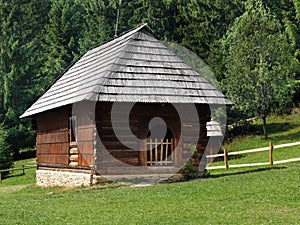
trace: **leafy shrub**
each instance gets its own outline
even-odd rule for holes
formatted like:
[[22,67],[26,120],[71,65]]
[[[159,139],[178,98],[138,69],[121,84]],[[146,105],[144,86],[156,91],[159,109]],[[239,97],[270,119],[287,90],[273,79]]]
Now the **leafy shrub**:
[[36,148],[28,147],[29,148],[20,149],[19,151],[20,155],[20,159],[24,159],[35,158],[36,156]]
[[181,168],[181,172],[182,172],[186,180],[194,179],[198,178],[199,174],[198,167],[196,165],[196,161],[194,157],[197,153],[198,151],[196,147],[191,145],[192,146],[189,146],[191,152],[191,156],[185,163]]
[[199,173],[197,168],[195,167],[193,162],[194,160],[195,159],[191,158],[181,167],[181,170],[185,178],[186,179],[191,180],[189,179],[194,179],[198,178]]

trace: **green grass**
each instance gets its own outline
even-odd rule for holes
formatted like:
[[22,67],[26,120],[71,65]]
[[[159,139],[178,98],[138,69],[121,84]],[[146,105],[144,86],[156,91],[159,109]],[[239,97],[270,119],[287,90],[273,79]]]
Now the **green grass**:
[[33,185],[24,185],[20,189],[20,184],[5,186],[5,182],[10,179],[19,179],[14,177],[4,180],[0,187],[1,194],[0,211],[0,224],[300,224],[299,207],[300,197],[299,176],[300,164],[292,163],[283,167],[279,167],[244,170],[233,170],[227,173],[212,173],[211,178],[182,183],[158,185],[149,187],[132,187],[116,185],[98,186],[91,188],[79,188],[71,190],[56,188],[38,188]]
[[266,140],[263,135],[262,120],[255,121],[251,126],[251,128],[254,132],[246,136],[235,137],[233,141],[224,145],[224,147],[229,151],[235,151],[269,146],[270,141],[275,145],[294,142],[300,142],[300,113],[294,113],[294,114],[283,116],[272,116],[268,117],[267,121],[268,137],[270,137]]
[[[89,188],[66,189],[62,188],[39,188],[34,185],[35,169],[28,169],[23,176],[21,171],[15,172],[0,183],[0,224],[148,224],[294,224],[300,224],[300,161],[281,165],[250,168],[235,168],[228,171],[220,170],[211,170],[209,178],[179,183],[157,185],[148,187],[134,187],[111,184],[104,186],[96,186]],[[283,118],[272,118],[268,121],[273,128],[269,138],[276,144],[299,141],[300,133],[300,122],[299,115]],[[266,146],[269,144],[258,134],[253,134],[246,137],[239,137],[232,143],[227,145],[228,149],[233,151]],[[268,152],[248,154],[230,162],[239,163],[262,162],[268,161]],[[290,148],[274,150],[274,160],[278,160],[299,157],[299,146]],[[20,167],[24,164],[34,164],[34,159],[24,161],[17,161],[15,167]],[[259,123],[254,125],[260,127]]]
[[[246,136],[235,137],[233,141],[229,143],[225,143],[223,147],[229,152],[251,149],[263,147],[268,147],[270,142],[276,145],[294,142],[300,142],[300,114],[295,114],[283,116],[278,117],[272,116],[268,118],[268,122],[269,138],[266,140],[263,135],[262,130],[262,121],[260,120],[256,121],[252,124],[251,128],[254,132]],[[268,150],[263,152],[253,153],[234,156],[229,156],[229,165],[232,164],[257,163],[260,162],[269,162],[269,154]],[[276,161],[294,158],[300,158],[300,145],[298,146],[288,147],[286,148],[274,149],[273,154],[273,161]],[[210,164],[210,166],[214,166],[223,165],[223,161]]]

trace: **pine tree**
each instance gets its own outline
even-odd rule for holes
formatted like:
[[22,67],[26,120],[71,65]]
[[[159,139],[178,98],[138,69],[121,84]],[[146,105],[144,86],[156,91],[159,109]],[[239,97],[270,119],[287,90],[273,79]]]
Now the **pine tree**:
[[80,50],[79,41],[82,35],[83,19],[83,15],[84,11],[82,7],[74,0],[58,0],[52,2],[51,8],[48,15],[49,21],[46,27],[46,32],[44,40],[44,46],[43,46],[46,50],[46,55],[45,66],[43,69],[43,73],[47,75],[49,79],[49,84],[69,66],[80,56]]
[[11,168],[13,164],[13,160],[11,152],[8,144],[6,141],[7,136],[7,132],[4,130],[2,126],[0,126],[0,170],[5,169]]
[[106,11],[108,8],[107,3],[103,0],[96,0],[94,1],[79,1],[79,3],[83,9],[83,22],[84,20],[82,31],[82,36],[79,41],[81,54],[92,48],[98,46],[102,43],[113,37],[113,27],[110,23],[106,15]]
[[35,9],[40,9],[38,0],[14,0],[12,1],[0,1],[0,14],[1,12],[0,23],[1,34],[0,41],[0,69],[2,90],[1,93],[1,104],[2,117],[0,123],[3,123],[4,127],[8,133],[6,140],[17,156],[19,148],[30,146],[34,145],[34,134],[28,121],[20,121],[19,117],[32,102],[36,95],[36,91],[39,89],[36,80],[40,80],[38,71],[40,66],[38,53],[39,40],[38,35],[41,31],[43,17],[39,16],[39,12]]
[[182,40],[181,44],[194,52],[200,56],[203,60],[207,62],[212,46],[216,45],[216,42],[221,39],[226,32],[230,25],[236,17],[240,16],[244,12],[244,8],[243,6],[244,0],[211,0],[213,1],[201,0],[197,1],[193,0],[181,0],[178,4],[179,11],[182,18],[182,22],[178,29],[179,35],[181,36]]
[[129,20],[129,23],[135,26],[142,23],[147,23],[154,32],[157,37],[162,40],[171,41],[177,41],[179,37],[177,32],[178,16],[177,2],[168,0],[138,0],[136,1],[132,1],[128,3],[129,6],[133,12],[133,14]]

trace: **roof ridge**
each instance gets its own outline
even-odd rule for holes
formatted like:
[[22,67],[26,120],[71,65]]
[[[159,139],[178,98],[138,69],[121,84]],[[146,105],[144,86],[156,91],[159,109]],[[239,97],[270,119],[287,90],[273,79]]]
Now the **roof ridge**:
[[120,41],[121,39],[129,37],[142,29],[146,29],[152,33],[154,33],[153,32],[146,23],[143,24],[122,33],[118,36],[110,39],[104,42],[98,46],[92,48],[85,53],[90,53],[106,47],[107,45],[111,43]]
[[[101,78],[109,78],[112,74],[114,72],[114,68],[117,68],[121,65],[118,65],[118,61],[126,54],[126,49],[129,48],[129,45],[125,44],[126,45],[122,46],[120,51],[116,57],[116,58],[111,64],[111,66],[109,66],[107,74]],[[95,87],[92,92],[93,93],[99,93],[101,92],[101,88],[105,85],[106,82],[108,82],[108,79],[103,79],[101,83],[96,86]],[[141,26],[136,29],[135,29],[133,33],[129,35],[129,37],[125,42],[128,43],[132,40],[137,36],[137,32],[141,30],[141,29],[146,26]],[[88,97],[92,94],[88,93],[84,99],[91,99]],[[99,96],[98,94],[96,101],[100,100],[99,99]],[[131,35],[133,36],[130,37],[130,35]],[[127,33],[129,33],[128,31]]]

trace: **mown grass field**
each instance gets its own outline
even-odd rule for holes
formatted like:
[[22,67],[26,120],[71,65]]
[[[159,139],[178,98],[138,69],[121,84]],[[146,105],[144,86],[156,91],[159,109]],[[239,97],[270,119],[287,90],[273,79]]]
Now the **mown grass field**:
[[[249,168],[238,168],[227,171],[221,170],[212,170],[208,178],[179,183],[157,185],[148,187],[133,187],[115,184],[85,188],[68,189],[58,188],[41,188],[35,187],[35,169],[27,169],[25,175],[20,175],[21,171],[15,172],[0,183],[0,224],[252,224],[300,224],[300,161],[281,165]],[[270,119],[271,126],[277,126],[270,134],[270,138],[275,144],[299,141],[300,135],[300,123],[299,114],[284,118],[274,118],[274,125]],[[266,146],[268,142],[256,134],[245,137],[239,137],[232,143],[227,145],[228,150],[234,151]],[[274,152],[274,160],[300,157],[300,146]],[[239,163],[268,161],[268,156],[263,153],[254,153],[235,160]],[[34,159],[16,162],[16,167],[20,167],[23,163],[28,164],[34,163]],[[285,129],[277,123],[286,125]]]
[[[283,116],[278,117],[272,116],[268,119],[268,128],[269,138],[266,140],[263,136],[262,120],[255,121],[250,128],[255,131],[245,136],[235,137],[232,142],[224,144],[223,149],[225,148],[228,152],[240,151],[241,150],[253,149],[263,147],[268,147],[270,141],[274,145],[296,142],[300,142],[300,112],[289,115]],[[263,152],[246,154],[234,156],[230,156],[229,166],[231,164],[255,163],[262,162],[269,162],[269,154],[268,150]],[[295,146],[291,147],[277,149],[274,149],[273,154],[273,160],[276,161],[283,160],[300,157],[300,146]],[[223,165],[223,162],[216,162],[209,165],[212,166]]]

